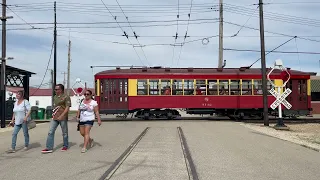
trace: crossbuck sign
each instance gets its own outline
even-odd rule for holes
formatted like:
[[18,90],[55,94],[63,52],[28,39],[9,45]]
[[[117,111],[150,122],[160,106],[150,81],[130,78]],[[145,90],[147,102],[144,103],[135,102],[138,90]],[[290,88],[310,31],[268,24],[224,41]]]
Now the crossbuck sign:
[[[276,61],[273,68],[272,69],[268,74],[267,76],[270,83],[272,84],[273,88],[269,91],[276,99],[271,105],[270,107],[274,110],[277,106],[279,110],[279,118],[282,118],[282,113],[281,104],[282,104],[288,109],[289,109],[293,106],[288,102],[286,101],[286,97],[293,91],[289,90],[291,89],[285,88],[285,90],[281,95],[281,89],[285,87],[287,83],[290,79],[290,74],[285,67],[284,68],[281,60],[276,60]],[[281,70],[287,73],[289,77],[288,78],[282,85],[283,86],[277,86],[271,81],[270,76],[270,75],[276,68]],[[275,91],[275,89],[276,87],[278,92]]]
[[270,105],[272,106],[270,106],[273,110],[281,104],[282,104],[288,109],[289,109],[293,106],[288,102],[287,102],[285,98],[292,92],[290,89],[286,89],[283,94],[279,95],[280,94],[273,89],[272,88],[269,92],[277,99]]

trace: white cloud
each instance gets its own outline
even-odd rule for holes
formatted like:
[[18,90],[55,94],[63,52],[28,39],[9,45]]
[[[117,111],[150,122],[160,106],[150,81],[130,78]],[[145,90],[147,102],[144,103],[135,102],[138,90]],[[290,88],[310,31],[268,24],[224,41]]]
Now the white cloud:
[[[104,27],[109,28],[70,28],[70,37],[72,42],[71,55],[72,59],[71,70],[71,80],[75,80],[78,76],[92,86],[93,79],[91,65],[142,65],[131,45],[109,43],[114,42],[129,43],[121,31],[100,0],[89,1],[81,0],[65,0],[56,2],[58,8],[57,15],[58,23],[69,22],[111,22],[108,24],[92,25],[79,25],[73,24],[57,26],[62,27],[75,27],[79,26]],[[35,85],[40,83],[48,60],[53,39],[53,29],[48,30],[38,30],[8,31],[8,38],[12,40],[18,35],[25,38],[13,41],[16,44],[10,44],[7,54],[16,58],[8,64],[37,73],[31,79],[31,84]],[[318,8],[320,4],[272,4],[264,6],[265,14],[265,31],[301,36],[317,36],[319,27],[311,27],[319,24],[320,20],[309,20],[305,18],[317,19],[319,15]],[[139,0],[135,1],[119,0],[122,7],[131,22],[131,26],[158,24],[176,24],[176,22],[152,23],[132,23],[139,21],[159,21],[176,20],[177,2],[171,0],[153,1]],[[203,45],[201,41],[184,44],[179,62],[179,67],[217,67],[219,41],[218,37],[212,37],[208,45]],[[14,0],[7,3],[14,4],[26,4],[26,7],[10,7],[27,22],[53,22],[53,2],[29,0]],[[158,37],[162,36],[175,36],[177,25],[172,26],[132,27],[137,34],[139,42],[143,45],[152,44],[174,44],[174,37]],[[285,54],[271,53],[267,58],[267,66],[272,66],[273,61],[278,58],[282,58],[286,66],[303,71],[318,71],[319,55],[295,54]],[[224,21],[244,25],[256,7],[257,0],[240,0],[236,1],[225,0]],[[173,46],[147,46],[143,48],[150,66],[176,66],[181,46],[175,46],[175,57],[172,61]],[[259,31],[243,28],[237,36],[224,38],[224,48],[260,50],[260,44]],[[58,28],[57,55],[58,70],[57,75],[58,82],[62,82],[64,77],[61,71],[67,71],[67,48],[69,32],[68,28]],[[211,20],[212,23],[194,24],[200,22],[190,22],[187,41],[191,41],[202,37],[218,35],[219,31],[219,24]],[[193,0],[194,5],[191,15],[191,20],[198,19],[219,18],[219,12],[209,9],[219,2],[215,0]],[[248,66],[260,57],[260,53],[246,52],[224,51],[224,57],[227,61],[227,67]],[[266,50],[271,50],[291,38],[265,32]],[[312,51],[317,52],[318,42],[314,42],[297,39],[298,51]],[[104,1],[120,22],[126,21],[115,0]],[[224,22],[224,36],[232,36],[241,28]],[[258,11],[254,11],[256,15],[247,22],[246,26],[259,29]],[[297,51],[295,41],[293,40],[277,50],[281,51]],[[179,25],[177,44],[183,42],[183,38],[187,25]],[[188,20],[189,5],[181,5],[180,18]],[[15,17],[11,20],[7,23],[25,23],[8,10],[8,14]],[[148,64],[140,47],[135,48],[143,63]],[[8,29],[13,28],[31,28],[27,25],[21,26],[8,25]],[[265,0],[264,3],[273,2],[280,3],[289,1],[283,0]],[[130,27],[122,27],[132,37],[133,33]],[[134,7],[141,4],[154,6],[148,8]],[[190,0],[180,1],[180,4],[190,4]],[[50,25],[35,25],[35,27],[53,27]],[[137,39],[130,37],[132,43],[137,44]],[[50,73],[48,73],[45,82],[50,81]],[[49,68],[53,69],[53,55]],[[33,43],[32,39],[37,40],[43,40],[39,43]],[[320,40],[318,37],[307,37],[311,39]],[[103,68],[98,68],[94,72],[105,70]],[[154,5],[164,5],[168,7],[163,8]],[[297,23],[305,23],[311,21],[305,26]],[[128,26],[128,23],[121,23],[121,26]],[[260,61],[253,66],[260,67]],[[279,21],[290,21],[291,24]],[[86,7],[82,4],[91,4]],[[281,18],[279,14],[286,15]],[[178,22],[184,24],[188,22]]]

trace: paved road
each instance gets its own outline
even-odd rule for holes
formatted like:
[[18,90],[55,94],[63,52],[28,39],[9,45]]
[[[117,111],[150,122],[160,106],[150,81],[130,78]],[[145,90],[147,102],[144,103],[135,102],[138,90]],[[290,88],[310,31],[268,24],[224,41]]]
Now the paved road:
[[[70,122],[69,127],[70,142],[71,146],[68,152],[60,152],[62,141],[61,130],[57,129],[55,138],[58,148],[53,154],[43,154],[39,151],[44,148],[48,130],[48,124],[42,124],[31,130],[30,133],[32,148],[27,151],[20,150],[14,154],[5,153],[11,142],[11,132],[0,132],[0,172],[2,180],[27,179],[33,180],[42,179],[67,179],[92,180],[107,177],[113,180],[132,179],[146,180],[153,179],[165,179],[182,180],[191,178],[204,180],[223,179],[231,179],[262,180],[266,179],[297,180],[305,179],[312,180],[318,180],[320,175],[319,169],[320,165],[320,153],[289,142],[266,136],[253,131],[236,123],[230,122],[200,121],[180,121],[128,122],[104,122],[101,127],[95,126],[92,131],[92,136],[97,144],[85,154],[81,154],[82,139],[76,130],[76,123]],[[22,148],[23,142],[22,130],[18,137],[18,146]],[[183,143],[183,134],[186,140],[187,146]],[[177,127],[181,127],[182,133],[178,131]],[[188,149],[192,157],[189,158]]]

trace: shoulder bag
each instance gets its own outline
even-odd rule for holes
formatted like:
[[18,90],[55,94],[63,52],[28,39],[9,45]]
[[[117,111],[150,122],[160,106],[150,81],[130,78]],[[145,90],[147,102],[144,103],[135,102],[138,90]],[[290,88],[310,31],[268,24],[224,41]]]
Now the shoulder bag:
[[[36,122],[30,118],[29,116],[28,120],[29,118],[31,119],[26,121],[28,122],[27,123],[28,129],[31,129],[36,127]],[[24,109],[25,114],[25,118],[27,114],[27,109],[25,103],[25,99],[24,101],[24,105],[25,111]]]
[[[83,98],[80,102],[79,106],[79,110],[80,112],[78,117],[76,117],[80,119],[80,113],[81,115],[80,106],[83,101]],[[80,131],[80,121],[79,119],[77,127],[77,131]]]

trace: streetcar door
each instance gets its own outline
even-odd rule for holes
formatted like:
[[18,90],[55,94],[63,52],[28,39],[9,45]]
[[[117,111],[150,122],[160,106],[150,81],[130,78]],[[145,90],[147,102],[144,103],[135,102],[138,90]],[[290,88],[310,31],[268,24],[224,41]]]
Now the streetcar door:
[[286,86],[288,88],[292,90],[292,93],[286,98],[288,102],[292,105],[292,110],[306,110],[308,109],[308,105],[307,88],[307,80],[303,79],[304,80],[294,79],[290,79]]
[[103,83],[104,90],[104,94],[101,98],[101,109],[107,110],[106,111],[106,113],[110,114],[114,114],[126,112],[128,109],[128,80],[126,79],[105,79]]
[[128,80],[126,79],[113,79],[113,93],[114,91],[113,98],[113,103],[112,105],[118,110],[123,111],[127,111],[128,109]]
[[105,110],[107,108],[109,100],[108,95],[109,95],[108,90],[109,92],[109,84],[108,86],[109,80],[107,79],[102,79],[100,80],[101,86],[100,102],[100,106],[99,104],[101,110]]
[[303,110],[307,110],[308,108],[308,103],[307,86],[307,80],[305,79],[301,79],[303,80],[297,80],[298,84],[298,94],[299,100],[298,98],[299,104],[299,109]]

